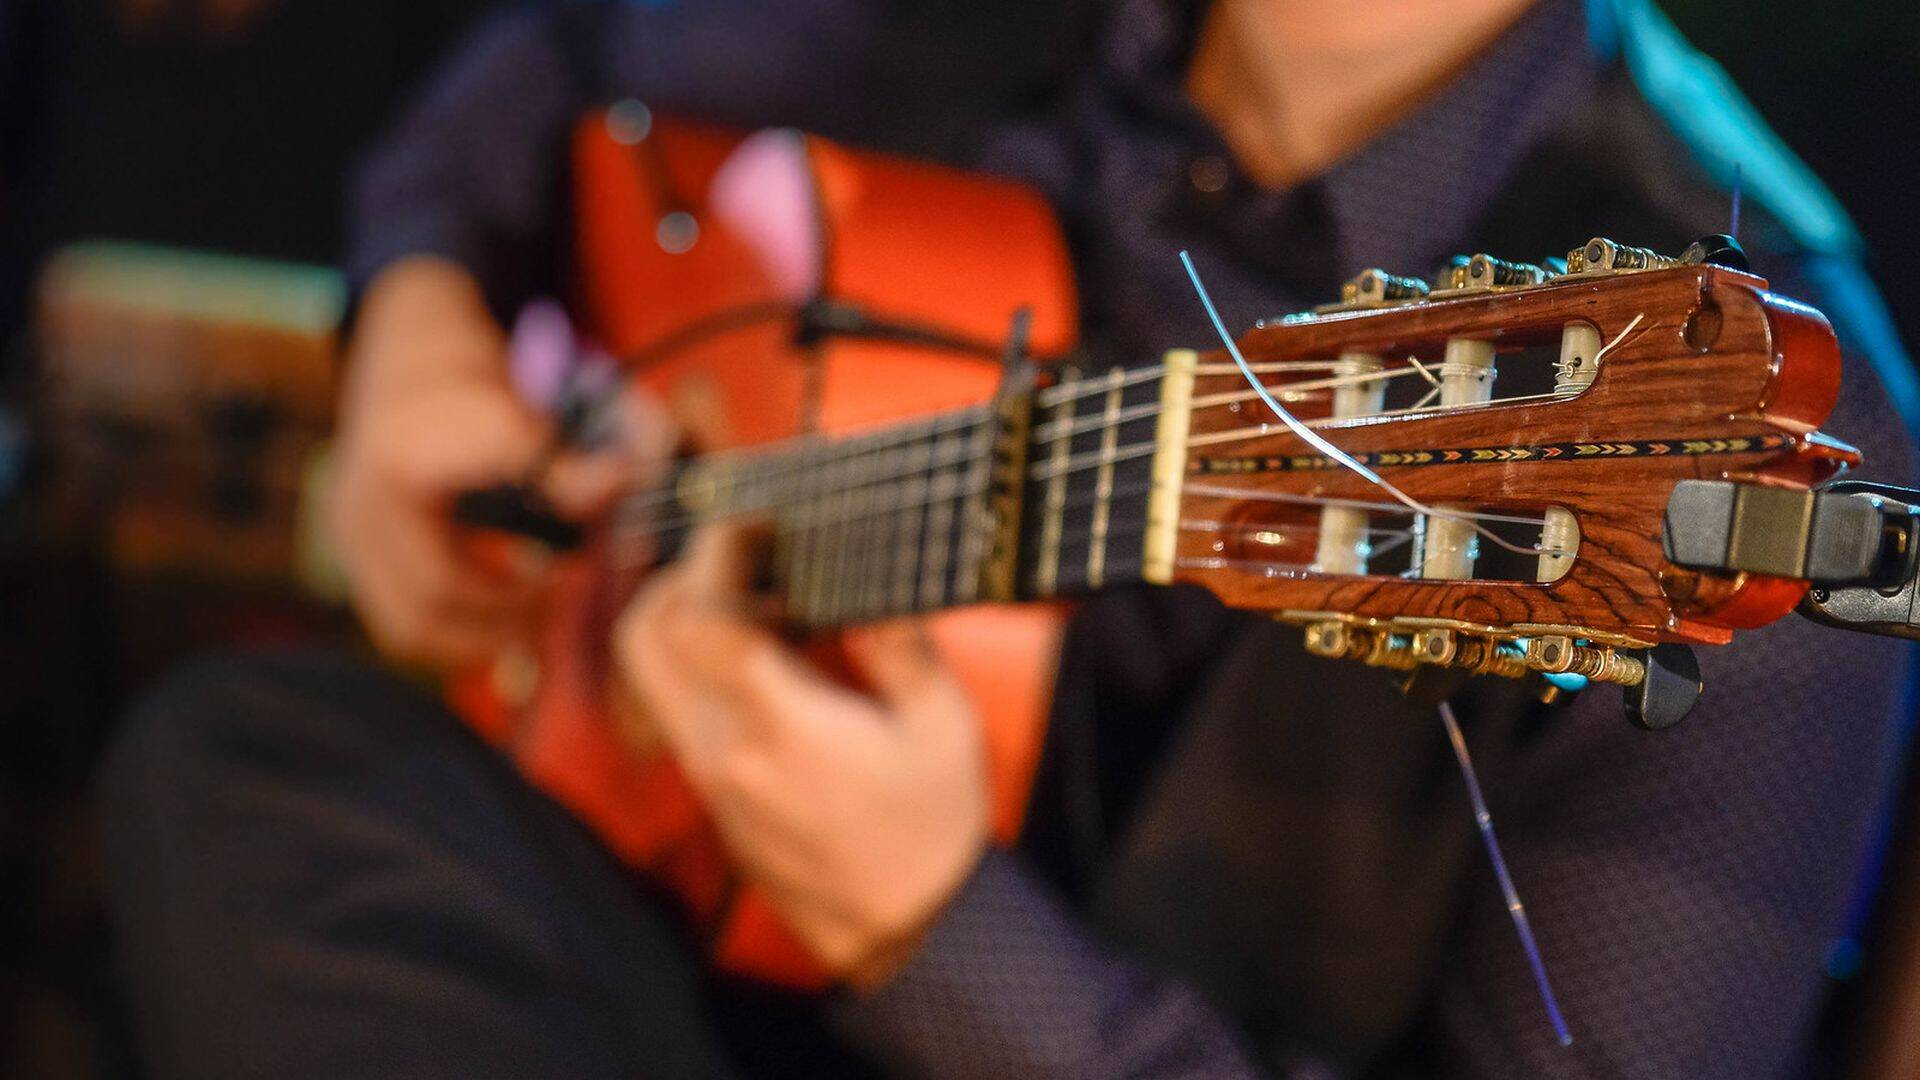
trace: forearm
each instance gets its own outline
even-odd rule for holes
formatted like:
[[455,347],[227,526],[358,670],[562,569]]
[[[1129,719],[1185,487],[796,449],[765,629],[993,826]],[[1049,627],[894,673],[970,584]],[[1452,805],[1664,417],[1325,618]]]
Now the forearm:
[[939,1077],[1202,1076],[1213,1078],[1257,1075],[1231,1026],[1187,987],[1143,970],[1106,950],[1007,852],[990,853],[931,928],[917,954],[882,987],[843,1003],[836,1020],[851,1038],[885,1062],[908,1074]]

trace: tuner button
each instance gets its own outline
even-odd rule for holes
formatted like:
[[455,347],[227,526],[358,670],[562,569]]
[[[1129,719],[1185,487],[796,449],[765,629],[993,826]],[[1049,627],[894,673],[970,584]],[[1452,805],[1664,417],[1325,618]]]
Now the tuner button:
[[1697,658],[1692,649],[1683,644],[1671,643],[1656,646],[1637,655],[1646,671],[1639,685],[1626,688],[1625,705],[1627,717],[1635,726],[1651,731],[1669,728],[1680,722],[1693,708],[1704,689]]
[[1714,234],[1697,240],[1686,249],[1681,258],[1682,262],[1695,265],[1712,265],[1747,273],[1750,269],[1747,255],[1737,239],[1727,234]]

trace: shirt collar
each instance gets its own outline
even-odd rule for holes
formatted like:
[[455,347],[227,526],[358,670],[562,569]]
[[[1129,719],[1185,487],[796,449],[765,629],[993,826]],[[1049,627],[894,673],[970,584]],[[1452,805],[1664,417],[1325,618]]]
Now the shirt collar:
[[[1493,201],[1543,136],[1588,99],[1600,67],[1590,48],[1584,0],[1541,0],[1418,109],[1318,177],[1283,192],[1260,189],[1236,174],[1219,200],[1223,223],[1265,232],[1319,213],[1331,235],[1324,253],[1340,263],[1326,274],[1336,281],[1369,266],[1425,276],[1452,254],[1491,210]],[[1184,0],[1118,0],[1101,46],[1103,82],[1133,105],[1167,124],[1199,154],[1225,153],[1218,134],[1185,98],[1184,71],[1203,4]]]

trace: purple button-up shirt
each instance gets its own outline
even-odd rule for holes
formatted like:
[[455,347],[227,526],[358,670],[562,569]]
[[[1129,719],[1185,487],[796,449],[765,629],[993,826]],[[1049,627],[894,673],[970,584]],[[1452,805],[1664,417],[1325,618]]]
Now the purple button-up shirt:
[[[873,995],[838,1003],[836,1019],[853,1043],[915,1075],[1226,1076],[1255,1073],[1770,1077],[1790,1070],[1824,989],[1820,960],[1841,923],[1910,673],[1908,647],[1786,623],[1704,656],[1709,694],[1685,726],[1657,737],[1628,731],[1605,690],[1549,716],[1506,686],[1476,688],[1459,703],[1576,1042],[1557,1046],[1480,854],[1460,781],[1433,717],[1409,710],[1378,673],[1303,659],[1295,639],[1188,595],[1125,590],[1090,603],[1071,632],[1028,845],[985,859],[899,976]],[[1618,66],[1593,56],[1579,0],[1544,0],[1423,106],[1319,178],[1277,193],[1249,183],[1181,89],[1194,5],[1115,0],[1092,46],[1039,108],[955,126],[940,156],[1028,181],[1050,197],[1069,226],[1093,343],[1133,363],[1210,335],[1173,254],[1190,248],[1230,320],[1241,324],[1322,301],[1362,265],[1420,274],[1458,250],[1537,258],[1600,233],[1671,249],[1724,226],[1725,203]],[[471,266],[501,310],[554,284],[564,129],[587,97],[627,96],[740,125],[794,124],[884,146],[897,131],[880,6],[853,0],[694,0],[607,8],[590,35],[562,33],[549,12],[501,17],[453,62],[374,159],[359,185],[349,270],[360,283],[404,254],[439,253]],[[1830,431],[1865,448],[1878,478],[1907,479],[1911,448],[1868,364],[1852,363]],[[1803,254],[1762,207],[1746,236],[1759,270],[1798,294]]]

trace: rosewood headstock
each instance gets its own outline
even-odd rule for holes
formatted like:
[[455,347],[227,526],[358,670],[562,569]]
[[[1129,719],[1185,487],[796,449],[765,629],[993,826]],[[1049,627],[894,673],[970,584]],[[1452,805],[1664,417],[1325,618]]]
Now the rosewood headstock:
[[1451,267],[1438,288],[1371,270],[1348,284],[1342,303],[1259,325],[1237,343],[1265,386],[1319,433],[1436,515],[1414,513],[1358,473],[1335,463],[1277,420],[1225,352],[1172,355],[1162,397],[1178,431],[1163,425],[1146,561],[1149,579],[1200,584],[1229,603],[1307,626],[1310,650],[1410,670],[1424,664],[1516,676],[1535,670],[1640,685],[1662,643],[1719,644],[1792,611],[1808,587],[1800,580],[1685,570],[1664,558],[1660,530],[1668,497],[1680,480],[1727,478],[1804,489],[1859,461],[1857,452],[1818,433],[1838,395],[1840,355],[1831,327],[1817,311],[1769,292],[1764,280],[1736,269],[1670,259],[1598,239],[1571,255],[1566,273],[1474,256]]

